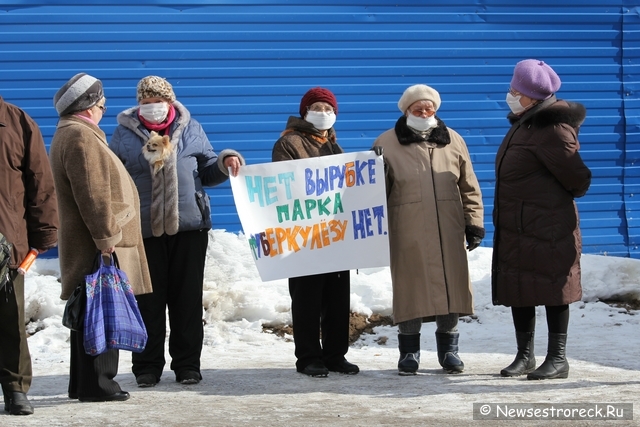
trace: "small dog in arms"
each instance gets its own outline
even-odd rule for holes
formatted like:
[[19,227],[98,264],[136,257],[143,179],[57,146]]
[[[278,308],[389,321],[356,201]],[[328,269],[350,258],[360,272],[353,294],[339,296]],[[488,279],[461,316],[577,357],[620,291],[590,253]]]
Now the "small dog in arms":
[[151,131],[149,139],[143,147],[142,152],[145,159],[149,162],[153,169],[153,174],[156,175],[163,167],[165,162],[168,158],[173,150],[173,146],[168,135],[160,136],[156,131]]

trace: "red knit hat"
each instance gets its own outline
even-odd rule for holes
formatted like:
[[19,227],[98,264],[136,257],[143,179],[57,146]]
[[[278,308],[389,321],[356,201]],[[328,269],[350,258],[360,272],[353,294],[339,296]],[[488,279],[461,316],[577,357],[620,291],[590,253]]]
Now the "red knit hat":
[[334,95],[330,90],[319,87],[308,90],[302,98],[300,104],[299,112],[301,117],[304,118],[307,112],[308,107],[317,102],[325,102],[332,106],[336,115],[338,112],[338,108],[337,101]]

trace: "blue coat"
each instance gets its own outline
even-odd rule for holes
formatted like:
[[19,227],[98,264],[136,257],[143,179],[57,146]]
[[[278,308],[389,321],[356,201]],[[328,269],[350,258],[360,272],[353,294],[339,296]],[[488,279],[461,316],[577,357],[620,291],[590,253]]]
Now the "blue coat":
[[[233,150],[223,150],[219,156],[215,153],[201,125],[196,120],[191,118],[189,111],[180,103],[176,101],[172,104],[176,111],[176,117],[170,128],[170,138],[177,151],[178,201],[179,223],[178,232],[204,229],[208,230],[212,227],[210,202],[203,186],[214,186],[228,180],[228,173],[223,164],[224,158],[230,155],[238,156],[244,165],[243,157]],[[138,105],[122,112],[117,117],[118,125],[111,139],[109,146],[121,160],[136,184],[140,197],[142,232],[144,238],[152,237],[150,212],[151,202],[152,178],[149,163],[143,156],[142,149],[149,137],[149,132],[140,122],[137,115]]]

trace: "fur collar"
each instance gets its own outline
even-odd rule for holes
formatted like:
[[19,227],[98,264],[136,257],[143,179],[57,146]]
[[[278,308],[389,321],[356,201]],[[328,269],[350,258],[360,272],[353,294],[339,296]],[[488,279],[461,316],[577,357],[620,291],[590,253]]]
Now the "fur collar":
[[[139,105],[125,110],[118,114],[117,119],[117,123],[132,131],[141,138],[141,143],[144,144],[149,138],[149,132],[142,124],[138,118],[137,113]],[[173,124],[171,126],[171,141],[174,146],[178,147],[182,133],[188,124],[191,118],[189,112],[184,105],[177,101],[173,101],[173,105],[176,111],[176,117]]]
[[533,127],[540,128],[552,125],[561,124],[567,124],[575,129],[579,129],[586,117],[586,109],[583,104],[561,100],[557,100],[554,96],[535,107],[520,118],[510,113],[508,117],[512,125],[520,120],[523,123],[530,123]]
[[403,145],[408,145],[412,143],[416,143],[429,142],[434,143],[440,146],[449,144],[451,141],[450,135],[446,126],[443,121],[441,121],[436,115],[437,125],[431,132],[425,140],[421,134],[417,133],[407,126],[406,121],[406,116],[402,115],[397,121],[395,125],[395,132],[399,142]]

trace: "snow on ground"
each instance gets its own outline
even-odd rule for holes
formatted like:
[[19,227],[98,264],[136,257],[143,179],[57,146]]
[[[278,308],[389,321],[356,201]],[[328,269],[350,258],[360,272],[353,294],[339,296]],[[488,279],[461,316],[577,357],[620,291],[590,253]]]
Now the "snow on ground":
[[[635,403],[635,421],[554,421],[554,425],[632,425],[640,420],[640,331],[640,311],[613,307],[601,299],[640,300],[640,260],[590,255],[582,256],[584,300],[572,305],[567,349],[572,372],[567,380],[528,381],[524,378],[501,378],[498,371],[510,363],[515,355],[515,340],[509,308],[492,306],[490,283],[491,248],[479,248],[469,254],[476,314],[460,321],[460,354],[467,368],[462,375],[446,375],[439,367],[435,350],[434,324],[423,324],[421,368],[417,377],[397,376],[397,328],[389,326],[377,327],[372,335],[363,335],[350,349],[347,358],[361,367],[361,373],[355,376],[332,374],[326,379],[310,378],[295,372],[294,346],[289,337],[281,338],[262,331],[262,325],[278,325],[290,322],[290,301],[286,280],[261,282],[243,236],[215,229],[210,235],[204,294],[205,343],[202,358],[202,383],[188,386],[176,383],[168,363],[160,383],[152,389],[137,388],[131,370],[130,353],[121,351],[118,381],[133,396],[127,402],[85,403],[67,399],[69,359],[68,330],[59,323],[65,305],[60,296],[58,259],[38,259],[27,276],[25,297],[34,373],[30,395],[36,414],[21,418],[0,413],[0,426],[318,426],[436,425],[465,426],[473,422],[472,403]],[[390,315],[392,295],[389,268],[352,271],[351,310],[357,313]],[[544,361],[547,334],[544,308],[538,308],[536,342],[537,363]],[[509,425],[549,425],[549,420],[532,421],[510,421]],[[495,425],[495,421],[484,421],[484,425]]]

